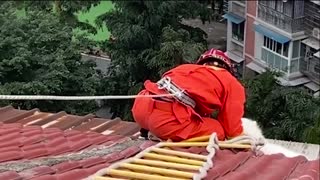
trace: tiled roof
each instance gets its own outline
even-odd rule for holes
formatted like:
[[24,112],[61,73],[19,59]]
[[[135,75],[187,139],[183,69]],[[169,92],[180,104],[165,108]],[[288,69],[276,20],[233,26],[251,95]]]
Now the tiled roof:
[[[319,180],[320,175],[319,172],[319,166],[320,162],[319,160],[309,161],[304,157],[300,156],[292,158],[288,158],[281,154],[267,155],[261,155],[255,154],[251,151],[243,151],[235,152],[228,150],[218,150],[213,158],[213,167],[207,172],[207,176],[204,180],[254,180],[258,179],[261,180],[282,180],[286,179],[295,180],[302,180],[306,179]],[[198,154],[206,155],[207,151],[203,148],[192,147],[187,149],[179,148],[173,148],[176,150]]]
[[0,122],[7,123],[20,123],[26,126],[40,126],[43,128],[57,128],[61,130],[76,130],[84,132],[89,131],[100,133],[106,135],[113,135],[134,136],[138,136],[139,128],[135,123],[123,121],[117,118],[112,120],[108,119],[104,119],[98,118],[91,114],[84,116],[77,116],[68,114],[64,112],[54,113],[49,113],[41,112],[37,109],[28,110],[21,110],[15,109],[10,106],[0,108]]
[[135,140],[139,135],[139,128],[137,124],[116,119],[112,120],[96,118],[92,115],[80,116],[70,115],[64,112],[55,113],[47,113],[41,112],[37,109],[29,110],[18,110],[10,106],[0,108],[0,179],[10,180],[31,179],[79,179],[87,176],[115,161],[121,159],[131,156],[140,151],[141,140]]
[[246,152],[239,152],[235,154],[228,150],[221,150],[217,152],[214,158],[214,166],[209,171],[206,180],[216,179],[237,180],[255,180],[259,178],[259,180],[271,180],[294,179],[319,179],[319,166],[320,162],[319,159],[314,161],[309,161],[305,158],[300,156],[301,157],[288,158],[281,154],[257,156],[250,151]]
[[[0,179],[11,180],[22,180],[26,179],[47,180],[73,180],[82,179],[89,176],[115,162],[132,156],[149,146],[156,143],[137,139],[139,127],[134,123],[121,121],[118,119],[112,120],[100,119],[96,118],[92,115],[82,116],[69,115],[63,112],[53,114],[40,112],[36,109],[30,111],[18,110],[11,107],[0,108]],[[309,161],[303,157],[288,158],[280,154],[259,156],[255,155],[250,151],[244,152],[235,152],[228,150],[218,150],[213,160],[214,166],[208,172],[206,179],[226,179],[230,180],[255,179],[266,180],[289,179],[301,179],[305,178],[314,179],[319,179],[319,159],[313,161]],[[202,155],[204,148],[189,148],[184,151],[195,152]]]

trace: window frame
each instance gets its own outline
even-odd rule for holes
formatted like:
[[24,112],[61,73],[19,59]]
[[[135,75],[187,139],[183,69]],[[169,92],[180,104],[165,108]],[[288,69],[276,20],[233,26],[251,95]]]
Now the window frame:
[[[237,40],[235,41],[243,42],[244,40],[244,33],[245,25],[245,21],[242,22],[238,24],[231,22],[231,33],[232,39]],[[236,35],[239,38],[235,38]]]
[[[287,52],[289,52],[289,48],[290,42],[282,43],[280,43],[270,38],[266,36],[265,35],[263,41],[263,46],[273,52],[285,58],[288,58],[289,53]],[[279,45],[280,44],[281,44],[281,53],[279,53],[277,52],[277,48]]]

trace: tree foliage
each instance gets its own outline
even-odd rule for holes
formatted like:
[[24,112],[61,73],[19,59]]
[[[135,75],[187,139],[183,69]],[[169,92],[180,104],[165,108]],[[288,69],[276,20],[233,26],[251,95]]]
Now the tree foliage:
[[[100,83],[99,77],[94,69],[94,64],[81,61],[80,49],[81,50],[80,42],[76,40],[72,40],[72,27],[58,19],[57,15],[40,10],[30,10],[25,18],[15,16],[15,9],[11,3],[5,3],[0,6],[0,82],[0,94],[31,95],[92,95],[96,94]],[[45,111],[64,111],[72,113],[84,114],[92,111],[95,107],[95,102],[91,101],[75,101],[71,102],[53,101],[15,101],[11,102],[14,106],[28,109],[33,108],[39,108]],[[1,101],[4,106],[9,103]]]
[[315,144],[320,144],[320,112],[318,116],[318,117],[315,121],[314,125],[306,128],[303,135],[304,138],[307,142]]
[[313,142],[316,140],[308,138],[315,136],[317,132],[319,136],[319,129],[316,124],[320,115],[319,106],[320,106],[319,99],[315,98],[306,92],[304,89],[296,87],[286,87],[278,85],[277,77],[281,75],[272,71],[268,71],[257,76],[253,79],[245,81],[246,88],[248,92],[246,107],[246,116],[257,120],[264,130],[266,136],[270,138],[295,141],[304,141]]
[[[210,11],[207,7],[207,3],[201,3],[198,1],[139,1],[114,1],[115,6],[115,10],[100,16],[97,22],[101,23],[105,22],[115,41],[109,42],[105,44],[105,48],[111,54],[112,64],[110,71],[110,75],[105,83],[105,94],[136,94],[141,88],[145,79],[157,80],[163,72],[172,67],[186,62],[195,60],[206,47],[205,32],[200,29],[182,24],[183,19],[195,18],[200,16],[204,20],[209,18]],[[116,117],[117,115],[125,119],[130,119],[132,101],[108,101]]]

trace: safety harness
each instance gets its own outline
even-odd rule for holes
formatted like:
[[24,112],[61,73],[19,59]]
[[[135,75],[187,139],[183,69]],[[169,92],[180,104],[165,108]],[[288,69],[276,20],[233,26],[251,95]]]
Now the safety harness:
[[166,76],[159,80],[157,83],[159,89],[163,89],[167,91],[169,93],[174,95],[173,97],[179,102],[183,104],[191,107],[194,108],[196,107],[196,102],[189,96],[187,92],[178,86],[173,82],[172,81],[170,77]]

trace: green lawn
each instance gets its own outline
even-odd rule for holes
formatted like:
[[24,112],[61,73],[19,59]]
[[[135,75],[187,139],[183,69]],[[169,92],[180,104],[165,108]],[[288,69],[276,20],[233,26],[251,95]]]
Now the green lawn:
[[[77,13],[78,19],[82,22],[87,22],[95,27],[96,27],[95,22],[95,20],[98,16],[107,12],[114,8],[114,6],[111,1],[100,1],[102,2],[98,5],[90,8],[89,12],[83,13],[84,12]],[[101,28],[97,29],[97,34],[89,34],[89,38],[98,41],[102,41],[108,39],[110,35],[110,33],[105,25]],[[75,33],[83,33],[84,31],[78,29],[74,29]]]
[[[107,12],[114,8],[114,6],[111,1],[100,1],[102,2],[98,5],[90,8],[91,9],[87,12],[82,12],[76,13],[76,15],[81,22],[87,22],[93,26],[96,27],[95,20],[98,16]],[[88,37],[93,40],[98,41],[103,41],[107,39],[109,39],[110,33],[105,25],[104,24],[102,28],[97,28],[97,34],[89,34]],[[24,9],[20,9],[22,10],[16,10],[16,13],[18,17],[25,17],[26,15],[26,13]],[[86,32],[82,30],[78,29],[74,29],[74,33],[77,34],[81,34]]]

